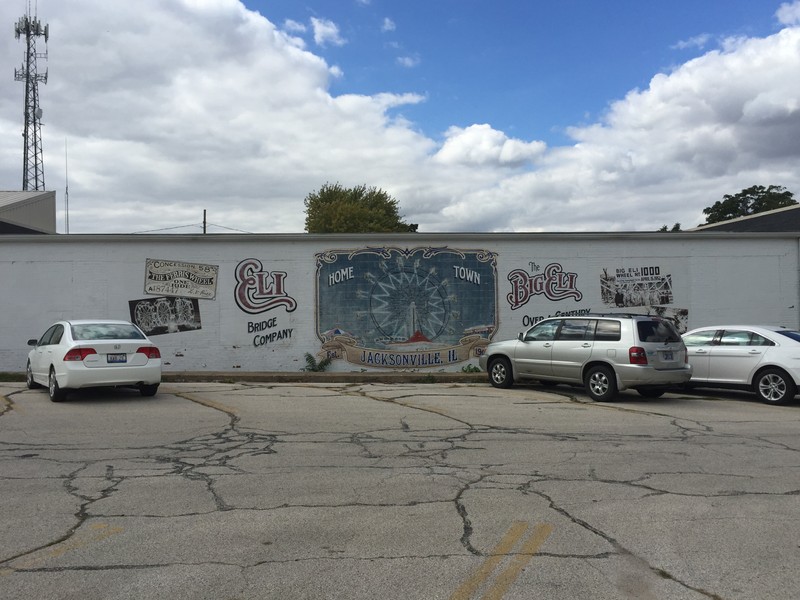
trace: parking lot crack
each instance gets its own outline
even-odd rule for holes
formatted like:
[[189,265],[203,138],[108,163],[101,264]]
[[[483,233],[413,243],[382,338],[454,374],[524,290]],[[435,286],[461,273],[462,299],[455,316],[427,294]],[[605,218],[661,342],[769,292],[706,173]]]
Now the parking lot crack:
[[626,548],[616,539],[607,533],[574,515],[556,503],[554,499],[544,492],[528,487],[526,492],[539,496],[548,502],[550,509],[560,514],[574,524],[588,531],[604,540],[614,549],[615,553],[630,563],[640,565],[654,575],[662,579],[666,579],[713,600],[724,600],[719,595],[681,580],[666,570],[652,565],[646,560]]

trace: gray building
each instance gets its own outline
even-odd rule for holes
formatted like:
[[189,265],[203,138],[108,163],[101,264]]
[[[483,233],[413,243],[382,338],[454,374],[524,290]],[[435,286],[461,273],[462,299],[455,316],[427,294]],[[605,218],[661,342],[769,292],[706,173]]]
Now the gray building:
[[56,208],[55,191],[0,191],[0,234],[56,234]]

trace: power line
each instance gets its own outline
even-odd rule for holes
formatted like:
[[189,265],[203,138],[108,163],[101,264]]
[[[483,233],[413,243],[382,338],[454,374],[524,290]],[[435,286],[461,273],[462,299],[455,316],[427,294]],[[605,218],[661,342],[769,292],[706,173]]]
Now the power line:
[[253,232],[233,228],[211,223],[201,223],[203,222],[178,226],[156,229],[133,232],[135,234],[141,234],[156,233],[188,228],[198,228],[202,231],[204,231],[204,226],[211,226],[239,233],[251,233]]

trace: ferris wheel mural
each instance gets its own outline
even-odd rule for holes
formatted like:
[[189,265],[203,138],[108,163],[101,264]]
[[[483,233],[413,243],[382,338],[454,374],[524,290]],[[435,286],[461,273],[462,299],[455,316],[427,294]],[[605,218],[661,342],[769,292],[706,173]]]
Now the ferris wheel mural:
[[385,368],[417,368],[441,366],[467,360],[479,354],[496,328],[497,310],[496,254],[487,251],[444,248],[372,248],[328,251],[317,255],[317,334],[322,343],[322,354],[366,366]]

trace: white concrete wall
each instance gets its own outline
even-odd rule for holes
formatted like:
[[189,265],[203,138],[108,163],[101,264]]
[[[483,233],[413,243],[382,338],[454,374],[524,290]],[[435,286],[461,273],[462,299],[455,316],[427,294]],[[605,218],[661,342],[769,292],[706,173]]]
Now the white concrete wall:
[[[28,339],[38,337],[53,321],[66,318],[131,318],[131,301],[144,300],[154,314],[159,305],[173,321],[150,336],[162,351],[167,371],[298,371],[305,366],[304,354],[336,357],[329,370],[458,370],[473,363],[489,339],[510,338],[540,318],[562,313],[601,312],[658,312],[674,318],[683,328],[736,322],[799,326],[798,236],[781,234],[667,233],[616,234],[530,234],[266,235],[97,235],[0,236],[0,371],[24,371]],[[148,258],[216,267],[212,287],[190,282],[188,288],[144,287]],[[179,301],[198,322],[180,325],[173,316]],[[248,286],[243,270],[247,259],[256,259],[249,271],[253,285]],[[608,289],[621,287],[622,296],[602,295],[603,280]],[[179,277],[184,273],[180,266],[164,271]]]

